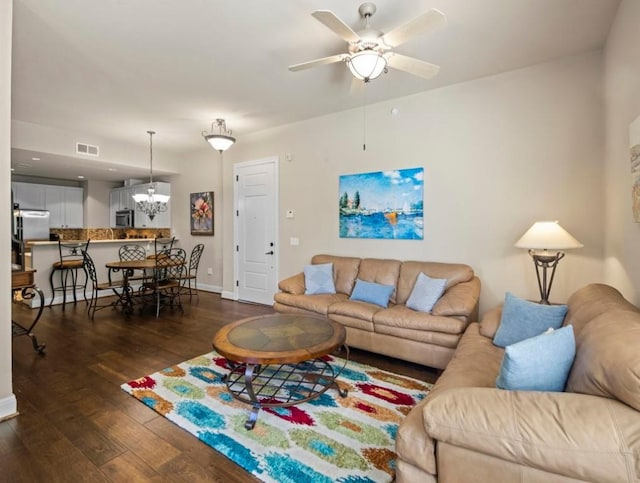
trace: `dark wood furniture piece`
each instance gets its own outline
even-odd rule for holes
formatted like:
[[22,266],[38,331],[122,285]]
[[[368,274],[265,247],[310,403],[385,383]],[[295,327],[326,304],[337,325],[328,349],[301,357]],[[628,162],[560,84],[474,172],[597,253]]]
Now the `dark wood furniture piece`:
[[44,293],[34,284],[34,274],[37,270],[12,270],[12,296],[20,291],[22,299],[31,299],[38,295],[40,303],[36,316],[29,326],[30,327],[26,327],[17,322],[12,319],[12,336],[15,337],[25,335],[31,339],[34,350],[40,354],[43,354],[46,346],[45,344],[39,344],[33,330],[38,322],[42,314],[44,306]]
[[[140,260],[120,260],[106,263],[105,266],[115,272],[122,271],[122,290],[121,301],[124,313],[128,315],[133,313],[133,309],[135,304],[133,289],[131,285],[132,276],[135,270],[143,270],[146,272],[154,274],[150,278],[154,281],[159,270],[167,269],[174,266],[183,267],[185,262],[183,257],[181,261],[177,258],[164,256],[157,258],[147,258]],[[174,288],[180,289],[180,282],[169,282],[162,284],[158,280],[157,287],[165,291]],[[146,283],[143,283],[140,289],[141,299],[142,302],[152,294]]]
[[300,314],[273,314],[253,317],[237,321],[221,328],[213,339],[213,348],[229,361],[230,372],[225,378],[226,385],[233,397],[253,407],[244,427],[249,430],[254,428],[260,409],[264,407],[282,407],[291,406],[317,398],[333,385],[342,397],[346,397],[348,391],[340,389],[335,380],[343,370],[344,366],[337,371],[323,357],[343,347],[346,355],[344,364],[348,361],[349,351],[345,344],[346,332],[342,325],[323,317]]

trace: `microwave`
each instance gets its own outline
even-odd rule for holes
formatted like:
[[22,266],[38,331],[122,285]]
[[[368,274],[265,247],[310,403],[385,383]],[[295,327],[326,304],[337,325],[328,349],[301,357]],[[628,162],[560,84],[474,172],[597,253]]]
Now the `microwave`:
[[116,228],[134,228],[134,210],[116,210],[115,225]]

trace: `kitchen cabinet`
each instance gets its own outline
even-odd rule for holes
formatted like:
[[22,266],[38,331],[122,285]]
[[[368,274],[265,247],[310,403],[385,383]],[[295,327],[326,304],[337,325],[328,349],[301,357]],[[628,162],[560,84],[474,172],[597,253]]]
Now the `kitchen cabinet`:
[[21,209],[36,209],[45,210],[45,193],[42,185],[29,183],[17,182],[13,182],[12,185],[14,203],[18,203]]
[[78,187],[39,185],[44,188],[45,202],[45,209],[49,210],[50,214],[50,226],[53,228],[84,228],[83,205],[83,189]]
[[18,203],[21,209],[35,209],[48,210],[50,214],[50,228],[84,228],[83,200],[84,196],[83,188],[77,187],[50,185],[31,183],[13,182],[12,187],[14,198],[14,203]]

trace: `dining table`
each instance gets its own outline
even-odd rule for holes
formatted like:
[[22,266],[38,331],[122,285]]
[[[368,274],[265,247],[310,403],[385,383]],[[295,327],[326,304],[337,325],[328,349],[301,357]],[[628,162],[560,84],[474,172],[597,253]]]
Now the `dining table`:
[[120,271],[122,272],[123,290],[119,301],[125,314],[129,314],[133,313],[134,301],[134,296],[131,281],[135,279],[144,281],[144,277],[134,276],[136,270],[153,271],[159,268],[165,268],[171,266],[175,266],[184,265],[184,262],[180,262],[175,260],[164,260],[160,262],[154,257],[147,257],[147,258],[136,260],[121,260],[108,262],[104,265],[109,269],[109,277],[111,280],[111,273]]

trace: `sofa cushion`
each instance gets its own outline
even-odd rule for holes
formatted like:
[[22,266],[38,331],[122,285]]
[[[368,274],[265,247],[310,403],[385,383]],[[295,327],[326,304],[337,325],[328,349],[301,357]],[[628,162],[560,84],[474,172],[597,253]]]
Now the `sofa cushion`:
[[334,280],[335,284],[336,292],[349,295],[352,291],[357,276],[360,263],[360,258],[348,257],[344,257],[320,254],[312,257],[311,264],[318,264],[333,263]]
[[567,311],[567,305],[545,305],[523,300],[508,292],[506,293],[500,324],[493,341],[498,347],[504,347],[540,334],[550,328],[556,329],[561,327]]
[[409,298],[406,303],[407,307],[414,310],[423,312],[430,313],[438,300],[444,292],[446,284],[446,279],[436,279],[428,276],[421,272],[418,276],[417,280]]
[[577,346],[576,358],[567,383],[567,391],[596,395],[620,400],[640,412],[640,313],[624,310],[605,312],[586,325],[576,338]]
[[396,288],[400,270],[401,262],[397,260],[387,259],[376,259],[366,258],[361,261],[358,272],[357,278],[364,281],[393,286],[394,289],[390,297],[390,302],[396,304]]
[[450,317],[438,316],[422,312],[418,312],[408,308],[403,305],[396,305],[376,312],[372,319],[377,326],[383,326],[393,328],[432,332],[438,332],[456,335],[461,335],[467,326],[466,322],[456,318]]
[[361,301],[346,300],[334,303],[332,303],[327,312],[332,315],[340,315],[364,320],[369,322],[373,321],[374,316],[378,311],[382,310],[380,306],[375,304]]
[[575,343],[572,326],[570,325],[557,330],[550,329],[542,334],[519,342],[506,347],[499,374],[496,381],[496,386],[501,389],[535,391],[551,391],[560,392],[564,390],[575,354]]
[[361,280],[357,278],[355,286],[349,300],[362,301],[372,303],[385,308],[388,306],[390,296],[395,289],[394,285],[385,285]]
[[283,305],[292,306],[323,315],[327,315],[329,307],[333,304],[342,301],[347,300],[347,296],[344,294],[330,294],[308,295],[297,295],[282,292],[274,294],[275,301]]
[[332,294],[336,293],[333,277],[333,263],[328,263],[324,264],[307,265],[304,267],[305,283],[305,294],[309,295],[320,294]]
[[[619,401],[565,393],[533,391],[507,391],[478,387],[462,387],[441,392],[435,397],[431,393],[422,409],[424,423],[431,438],[437,440],[439,449],[443,442],[477,452],[480,456],[499,458],[504,461],[522,465],[523,469],[515,479],[485,479],[481,476],[471,480],[451,479],[441,472],[439,481],[501,481],[565,483],[591,482],[606,483],[637,482],[639,473],[638,460],[640,421],[637,412]],[[544,478],[529,478],[528,468],[536,468],[547,472]],[[484,469],[480,465],[475,476],[482,475]]]
[[396,304],[405,304],[411,294],[419,273],[423,273],[432,278],[446,279],[447,283],[445,289],[446,290],[460,283],[467,282],[473,279],[474,273],[472,269],[467,265],[461,264],[430,262],[412,261],[404,261],[400,267],[400,271],[397,283]]

